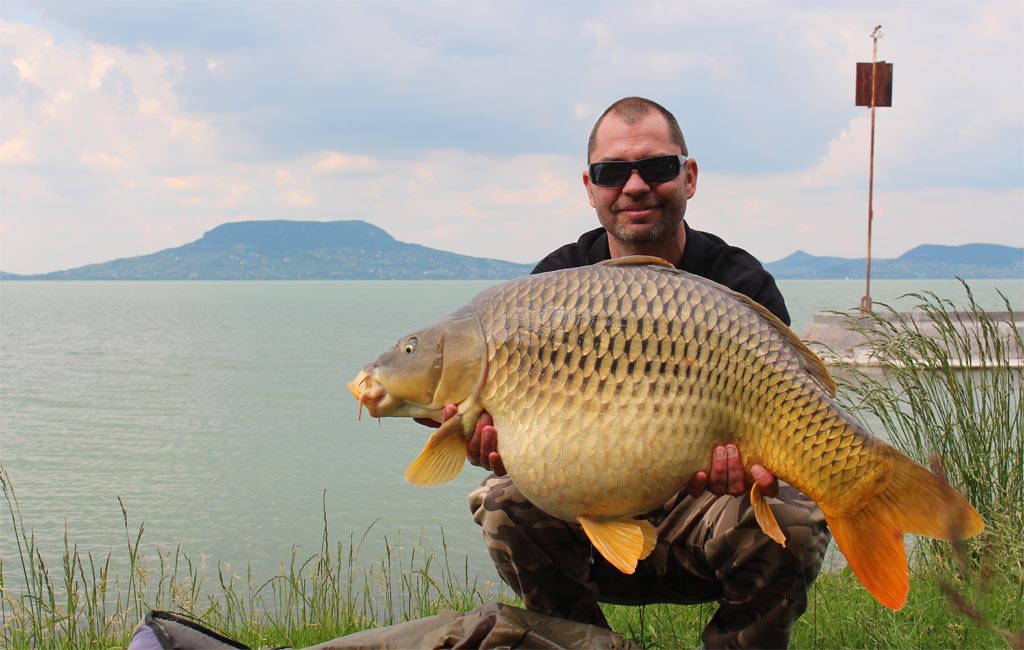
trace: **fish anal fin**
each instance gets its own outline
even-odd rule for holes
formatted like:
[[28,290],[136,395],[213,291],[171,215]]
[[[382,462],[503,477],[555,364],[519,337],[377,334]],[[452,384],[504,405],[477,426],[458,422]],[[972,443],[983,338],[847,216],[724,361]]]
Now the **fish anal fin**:
[[628,518],[612,519],[602,519],[580,516],[578,520],[587,536],[604,558],[623,573],[634,574],[638,561],[649,556],[655,547],[658,536],[654,527],[649,521]]
[[783,547],[786,547],[786,538],[773,513],[768,503],[765,495],[758,484],[754,483],[750,492],[750,499],[754,512],[756,520],[765,534]]
[[647,558],[653,551],[657,543],[657,533],[655,527],[648,520],[639,520],[640,528],[644,538],[643,547],[639,559],[642,560]]
[[431,436],[423,449],[415,460],[408,467],[405,476],[410,483],[422,486],[433,486],[443,484],[456,478],[464,465],[466,457],[467,441],[464,436],[462,423],[463,417],[460,413],[445,421]]
[[894,449],[890,449],[888,454],[893,464],[885,486],[858,511],[851,513],[833,513],[824,501],[820,503],[833,536],[856,576],[880,603],[894,610],[901,609],[906,603],[909,581],[903,534],[911,533],[948,541],[962,540],[980,533],[984,526],[983,520],[965,498],[944,480]]
[[676,269],[673,265],[663,258],[649,255],[633,255],[601,261],[597,265],[606,266],[624,266],[647,265],[656,265]]

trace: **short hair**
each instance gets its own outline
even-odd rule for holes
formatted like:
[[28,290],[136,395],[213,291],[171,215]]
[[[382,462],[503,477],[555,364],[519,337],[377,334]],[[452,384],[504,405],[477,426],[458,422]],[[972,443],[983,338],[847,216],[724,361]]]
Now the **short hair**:
[[684,137],[678,122],[672,113],[658,103],[648,99],[634,96],[620,99],[607,108],[594,125],[589,138],[588,145],[587,159],[589,163],[596,144],[597,131],[606,116],[613,113],[624,120],[628,124],[632,125],[637,123],[652,111],[657,111],[664,117],[669,127],[670,137],[680,148],[682,155],[688,156],[687,148]]

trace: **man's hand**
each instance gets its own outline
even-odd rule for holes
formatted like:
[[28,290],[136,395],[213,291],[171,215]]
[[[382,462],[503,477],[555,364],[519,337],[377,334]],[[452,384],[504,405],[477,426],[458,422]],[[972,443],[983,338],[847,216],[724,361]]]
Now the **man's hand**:
[[471,464],[482,467],[491,471],[498,476],[503,476],[507,474],[497,448],[497,432],[490,414],[484,411],[478,419],[472,436],[467,447],[467,456]]
[[[745,471],[737,447],[733,444],[717,446],[713,451],[710,475],[704,471],[697,471],[687,486],[690,496],[697,497],[706,490],[718,495],[729,494],[735,496],[741,496],[747,492],[751,486],[747,483]],[[750,467],[750,473],[765,495],[771,497],[777,496],[779,490],[778,479],[761,465],[756,464]]]
[[[493,472],[498,476],[503,476],[507,474],[497,449],[497,432],[493,424],[492,417],[485,410],[477,420],[473,434],[467,445],[467,458],[471,464],[478,466]],[[457,413],[457,405],[449,404],[444,407],[442,418],[442,422],[446,421]],[[414,418],[417,423],[436,428],[441,425],[435,421],[424,418]]]

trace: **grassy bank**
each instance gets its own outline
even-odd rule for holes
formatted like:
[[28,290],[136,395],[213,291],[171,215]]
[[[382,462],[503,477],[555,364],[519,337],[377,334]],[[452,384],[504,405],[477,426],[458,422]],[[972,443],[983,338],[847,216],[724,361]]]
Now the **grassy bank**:
[[[438,556],[417,548],[401,554],[389,548],[384,561],[367,566],[359,562],[360,539],[332,542],[325,528],[321,551],[306,558],[291,555],[278,575],[263,581],[220,562],[216,566],[194,561],[179,550],[162,553],[154,564],[141,562],[142,528],[127,533],[122,559],[132,564],[130,575],[113,575],[111,557],[82,557],[70,543],[55,558],[36,546],[14,507],[23,556],[10,557],[6,548],[0,570],[3,591],[1,648],[115,648],[127,646],[136,622],[151,608],[181,612],[228,636],[254,647],[285,645],[302,647],[371,627],[384,626],[449,610],[468,611],[496,598],[517,604],[513,598],[495,593],[496,585],[479,585],[465,567],[452,567],[443,548]],[[988,540],[987,560],[965,568],[917,555],[907,608],[894,613],[877,604],[848,570],[823,574],[813,586],[808,613],[798,621],[791,645],[795,648],[983,648],[1012,646],[1002,631],[1024,629],[1024,543],[1019,537]],[[702,628],[715,609],[710,605],[688,607],[665,605],[641,607],[605,606],[608,617],[615,630],[649,648],[682,648],[698,646]],[[993,535],[1022,530],[1020,516],[1014,521],[989,523]],[[9,476],[0,469],[6,497],[14,496]],[[949,587],[970,607],[971,614],[950,598]]]
[[[954,583],[982,620],[975,620],[953,606],[943,586],[951,578],[946,572],[920,569],[914,572],[906,609],[894,613],[876,603],[849,571],[822,574],[811,590],[808,612],[797,621],[791,641],[791,648],[891,648],[895,649],[972,648],[997,648],[1020,647],[1021,639],[1011,640],[1002,630],[1021,630],[1022,626],[1019,573],[1016,581],[1008,576],[1001,577],[998,585],[989,583],[981,587],[982,575],[959,576]],[[697,607],[659,605],[642,608],[616,606],[607,610],[614,629],[649,648],[692,648],[700,645],[700,633],[715,609],[711,604]]]
[[[320,551],[304,558],[294,552],[270,579],[255,577],[249,569],[240,573],[228,563],[209,564],[204,557],[198,560],[179,549],[155,553],[156,561],[147,561],[143,551],[144,525],[133,528],[122,505],[125,539],[120,556],[83,554],[65,537],[63,551],[39,548],[23,518],[12,478],[0,464],[0,481],[17,546],[0,554],[0,616],[3,622],[0,648],[126,648],[136,625],[151,608],[184,614],[221,633],[253,647],[280,646],[303,647],[372,627],[385,626],[446,611],[468,611],[498,596],[491,584],[479,584],[466,565],[452,565],[442,535],[442,549],[399,551],[386,537],[384,559],[374,563],[360,561],[360,551],[369,531],[345,541],[332,540],[327,527],[326,502]],[[115,564],[128,567],[122,574],[112,568]]]
[[[1021,343],[1019,334],[1003,331],[976,306],[965,284],[972,315],[981,325],[968,331],[961,327],[952,305],[931,295],[918,295],[919,306],[941,324],[939,338],[923,337],[914,322],[902,318],[850,319],[874,345],[885,373],[846,369],[840,395],[851,412],[880,422],[890,440],[923,463],[932,463],[976,505],[988,524],[985,533],[961,546],[922,542],[913,547],[911,592],[905,610],[890,612],[876,603],[847,569],[823,574],[814,585],[807,614],[798,621],[791,644],[797,648],[939,648],[1024,646],[1024,461],[1022,372],[1008,361],[1010,348]],[[302,647],[367,628],[387,625],[448,610],[468,611],[496,597],[515,602],[450,562],[446,549],[397,551],[386,541],[385,559],[369,564],[359,560],[363,538],[331,539],[325,515],[320,551],[305,558],[292,553],[276,576],[264,580],[220,562],[214,567],[179,550],[143,554],[144,526],[133,526],[122,506],[125,542],[117,557],[84,554],[66,537],[62,549],[39,548],[23,518],[12,479],[0,464],[0,485],[17,545],[0,549],[0,646],[14,648],[109,648],[126,646],[136,623],[150,609],[164,609],[192,616],[212,628],[253,647],[284,645]],[[614,629],[650,648],[694,648],[714,606],[659,606],[605,608]],[[956,360],[980,352],[981,369],[958,371]],[[129,567],[119,574],[112,566]]]

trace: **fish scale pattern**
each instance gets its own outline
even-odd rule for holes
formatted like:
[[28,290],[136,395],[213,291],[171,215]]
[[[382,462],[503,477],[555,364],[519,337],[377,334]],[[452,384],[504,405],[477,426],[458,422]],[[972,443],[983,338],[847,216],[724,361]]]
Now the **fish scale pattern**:
[[504,462],[525,495],[549,513],[572,521],[578,515],[613,518],[641,513],[659,506],[683,487],[695,471],[706,466],[715,444],[730,441],[738,443],[748,464],[760,462],[813,498],[843,499],[840,510],[855,509],[876,488],[862,480],[865,466],[879,462],[870,436],[834,405],[827,392],[809,376],[798,353],[772,320],[746,300],[702,278],[661,267],[597,265],[566,272],[537,275],[495,287],[477,297],[465,310],[478,316],[488,344],[487,379],[479,401],[494,416]]

